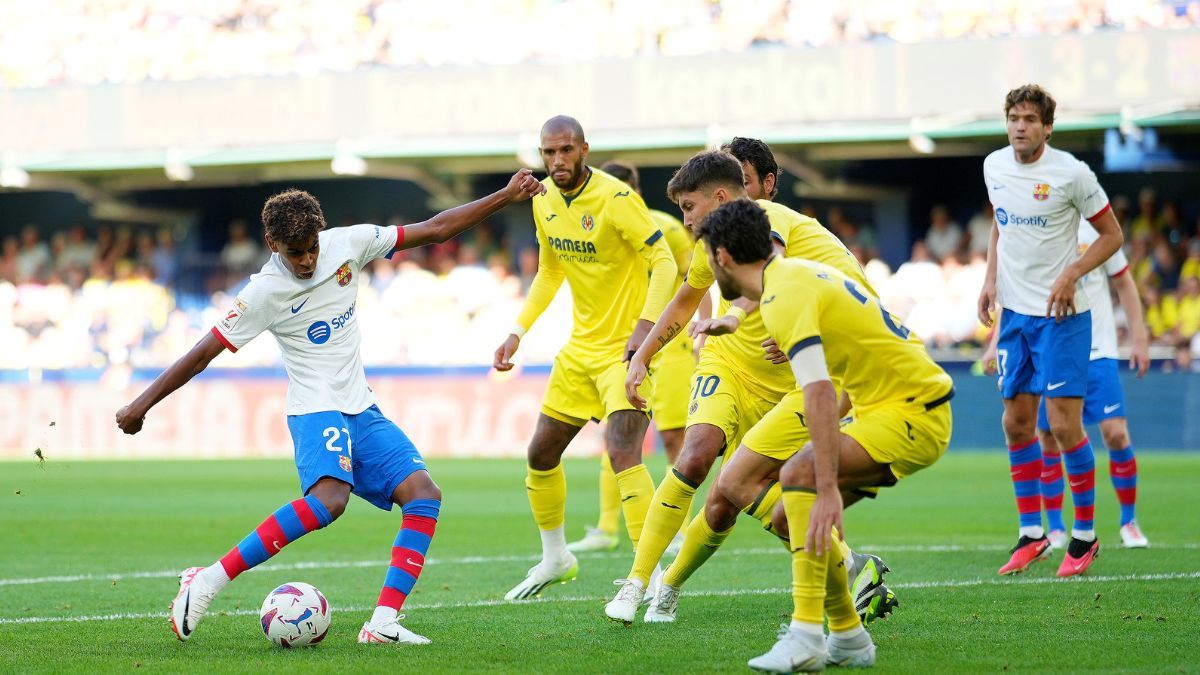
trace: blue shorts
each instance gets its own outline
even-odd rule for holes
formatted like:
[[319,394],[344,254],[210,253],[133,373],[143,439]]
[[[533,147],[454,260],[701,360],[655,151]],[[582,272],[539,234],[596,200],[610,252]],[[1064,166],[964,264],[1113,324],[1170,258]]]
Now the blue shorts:
[[1011,399],[1020,394],[1043,395],[1047,397],[1084,397],[1087,387],[1087,377],[1091,343],[1091,312],[1083,312],[1067,318],[1060,323],[1053,318],[1023,315],[1003,309],[997,348],[998,382],[1003,399]]
[[350,484],[354,494],[383,510],[392,510],[392,494],[397,486],[415,471],[426,469],[424,460],[408,437],[374,405],[356,415],[332,411],[288,416],[288,426],[293,440],[296,465],[303,493],[307,494],[314,484],[324,477],[331,477]]
[[[1097,424],[1106,419],[1126,416],[1124,405],[1123,389],[1119,377],[1120,360],[1105,358],[1091,361],[1089,365],[1087,390],[1085,395],[1082,415],[1083,423],[1087,425]],[[1039,408],[1038,428],[1048,432],[1049,426],[1044,399]]]

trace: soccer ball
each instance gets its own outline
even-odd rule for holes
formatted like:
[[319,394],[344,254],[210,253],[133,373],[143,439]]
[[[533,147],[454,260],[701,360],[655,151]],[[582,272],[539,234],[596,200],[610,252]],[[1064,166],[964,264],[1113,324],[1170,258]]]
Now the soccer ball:
[[273,590],[264,600],[260,613],[261,627],[267,638],[278,646],[286,648],[317,644],[325,638],[331,623],[331,612],[325,596],[312,585],[301,582],[289,582]]

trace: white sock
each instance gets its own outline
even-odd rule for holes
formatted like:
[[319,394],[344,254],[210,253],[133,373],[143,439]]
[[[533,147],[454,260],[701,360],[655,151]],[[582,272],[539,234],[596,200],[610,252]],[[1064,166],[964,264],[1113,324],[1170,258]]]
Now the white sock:
[[231,580],[219,560],[199,573],[197,577],[203,584],[216,591],[221,591]]
[[396,620],[398,614],[398,610],[394,608],[383,606],[377,606],[375,609],[370,621],[372,625],[378,625]]
[[565,558],[567,554],[565,534],[563,526],[550,530],[540,530],[542,542],[543,554],[543,560],[559,560]]
[[862,648],[871,643],[869,636],[861,624],[859,626],[847,631],[831,631],[830,634],[831,639],[837,641],[844,648]]
[[1096,537],[1094,529],[1086,530],[1072,529],[1072,537],[1084,541],[1090,542],[1095,541]]
[[790,626],[793,630],[797,630],[810,635],[824,637],[823,625],[821,624],[803,622],[793,619],[791,622]]
[[1039,539],[1045,536],[1044,528],[1040,525],[1034,526],[1024,526],[1019,529],[1019,536],[1028,537],[1034,539]]
[[850,630],[844,631],[831,631],[830,635],[839,639],[840,640],[846,640],[854,638],[861,634],[865,633],[865,630],[861,624]]

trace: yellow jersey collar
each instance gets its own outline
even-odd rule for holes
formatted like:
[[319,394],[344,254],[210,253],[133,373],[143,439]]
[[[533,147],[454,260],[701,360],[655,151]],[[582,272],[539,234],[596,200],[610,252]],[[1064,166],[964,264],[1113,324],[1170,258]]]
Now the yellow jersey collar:
[[579,188],[572,192],[567,192],[559,191],[564,200],[565,204],[569,207],[572,201],[573,201],[582,194],[590,182],[593,172],[590,167],[585,166],[585,168],[587,175],[583,184]]

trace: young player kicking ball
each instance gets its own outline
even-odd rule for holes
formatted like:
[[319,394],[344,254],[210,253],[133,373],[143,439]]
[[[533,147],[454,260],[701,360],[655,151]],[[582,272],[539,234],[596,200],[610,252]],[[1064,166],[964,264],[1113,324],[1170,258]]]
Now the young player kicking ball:
[[400,429],[380,412],[365,379],[355,307],[360,270],[371,261],[395,251],[446,241],[512,203],[544,193],[543,185],[525,169],[514,174],[505,188],[479,200],[441,213],[427,221],[403,227],[360,225],[328,229],[319,202],[305,191],[289,190],[271,197],[263,207],[262,219],[271,258],[240,293],[222,320],[187,353],[160,375],[140,396],[117,412],[116,423],[127,435],[140,432],[149,409],[204,370],[225,348],[235,352],[265,330],[278,342],[289,379],[286,410],[303,497],[282,506],[219,560],[207,567],[190,567],[180,574],[180,590],[171,605],[171,626],[180,641],[189,639],[217,594],[236,576],[262,563],[301,536],[327,526],[343,513],[351,493],[386,511],[400,505],[403,516],[376,609],[359,633],[359,643],[427,644],[431,641],[400,626],[398,613],[419,577],[440,510],[441,492],[428,473],[420,453]]

